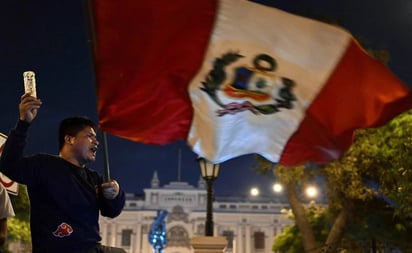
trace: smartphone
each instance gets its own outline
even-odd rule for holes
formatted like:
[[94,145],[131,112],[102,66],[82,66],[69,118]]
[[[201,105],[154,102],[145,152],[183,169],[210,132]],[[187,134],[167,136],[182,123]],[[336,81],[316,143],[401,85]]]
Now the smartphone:
[[32,71],[25,71],[23,74],[24,83],[25,93],[29,93],[32,96],[37,98],[36,87],[35,73]]

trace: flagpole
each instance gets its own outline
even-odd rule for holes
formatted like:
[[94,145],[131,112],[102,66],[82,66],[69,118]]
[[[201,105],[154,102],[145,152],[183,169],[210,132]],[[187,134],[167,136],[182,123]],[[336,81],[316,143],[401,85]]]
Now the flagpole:
[[108,151],[107,138],[107,134],[104,130],[102,133],[103,137],[103,150],[104,168],[104,178],[106,182],[110,181],[111,177],[110,176],[110,171],[109,158]]
[[181,150],[179,147],[178,158],[178,173],[177,177],[178,177],[177,179],[179,183],[181,180]]
[[[84,3],[84,9],[86,22],[88,33],[88,43],[90,46],[92,65],[93,76],[96,84],[96,73],[95,69],[96,55],[96,38],[94,21],[93,4],[93,0],[85,0]],[[110,175],[109,159],[107,139],[107,133],[104,131],[102,131],[102,136],[104,167],[104,179],[109,182],[111,178]]]

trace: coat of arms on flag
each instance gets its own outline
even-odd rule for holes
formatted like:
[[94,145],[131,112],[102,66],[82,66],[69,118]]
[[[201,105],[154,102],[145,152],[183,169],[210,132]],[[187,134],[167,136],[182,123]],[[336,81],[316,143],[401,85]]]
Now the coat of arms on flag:
[[[270,114],[278,112],[282,108],[291,109],[296,98],[293,93],[294,81],[288,78],[279,76],[275,72],[277,65],[276,60],[271,56],[267,54],[259,54],[254,57],[252,67],[243,65],[237,66],[235,65],[238,58],[244,57],[241,54],[233,52],[225,53],[221,58],[216,58],[212,68],[203,83],[201,89],[206,92],[215,103],[223,108],[216,112],[220,116],[227,114],[233,114],[243,111],[248,110],[255,114]],[[226,104],[222,102],[217,93],[217,89],[224,90],[223,95],[234,101]],[[232,67],[233,73],[233,79],[228,81],[226,77],[226,68],[234,64],[236,67]]]

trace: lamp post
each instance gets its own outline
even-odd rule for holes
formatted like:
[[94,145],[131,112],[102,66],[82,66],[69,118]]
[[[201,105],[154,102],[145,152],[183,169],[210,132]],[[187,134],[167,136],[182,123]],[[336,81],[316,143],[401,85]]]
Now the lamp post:
[[215,179],[217,179],[219,171],[220,164],[214,164],[199,156],[198,161],[200,166],[202,179],[203,178],[206,182],[207,186],[207,209],[205,227],[205,236],[213,236],[213,208],[212,204],[213,198],[213,183]]

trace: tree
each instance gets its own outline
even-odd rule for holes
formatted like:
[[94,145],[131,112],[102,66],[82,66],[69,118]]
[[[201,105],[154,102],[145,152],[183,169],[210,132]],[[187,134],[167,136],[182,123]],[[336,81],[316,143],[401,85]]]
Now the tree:
[[[342,240],[340,247],[352,253],[369,251],[374,249],[375,253],[378,247],[388,249],[399,249],[406,252],[411,249],[411,243],[409,239],[412,229],[412,222],[411,218],[403,218],[393,216],[394,210],[381,199],[376,198],[366,203],[361,203],[360,208],[355,209],[354,215],[354,219],[346,228],[347,232]],[[331,217],[327,209],[321,206],[311,205],[307,210],[306,217],[313,230],[316,242],[320,243],[325,241],[330,229]],[[273,251],[282,253],[305,252],[302,245],[301,234],[296,224],[287,228],[275,238],[275,242],[273,246]],[[367,208],[361,208],[366,204]],[[375,210],[371,214],[370,210]]]
[[[355,216],[355,205],[357,211],[364,211],[366,217],[374,212],[371,203],[377,199],[384,201],[395,217],[401,220],[409,217],[412,211],[412,197],[409,193],[412,189],[412,111],[408,111],[397,117],[384,126],[379,128],[357,130],[355,134],[353,144],[346,154],[340,159],[320,167],[308,166],[302,166],[290,168],[276,165],[274,171],[279,180],[285,185],[286,193],[298,227],[301,232],[303,246],[306,252],[335,252],[344,237],[344,233],[348,226],[349,220]],[[329,233],[323,242],[316,241],[313,230],[307,218],[306,213],[298,197],[297,191],[306,181],[315,175],[325,177],[326,187],[326,193],[328,200],[328,212],[330,216]],[[258,158],[258,165],[260,169],[267,170],[274,165],[262,158]],[[406,228],[405,225],[399,225],[398,229]],[[363,224],[369,224],[365,217]],[[359,209],[361,202],[363,207]]]

